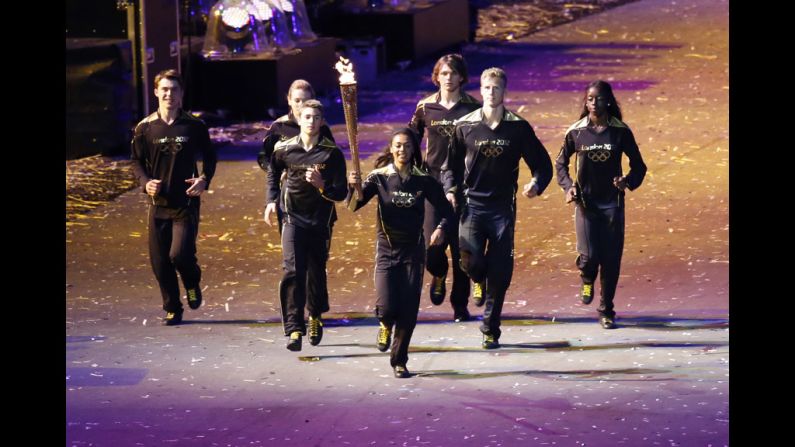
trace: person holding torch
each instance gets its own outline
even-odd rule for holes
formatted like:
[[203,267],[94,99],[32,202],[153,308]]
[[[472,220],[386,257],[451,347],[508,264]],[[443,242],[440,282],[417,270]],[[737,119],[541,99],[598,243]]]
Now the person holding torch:
[[421,161],[418,138],[412,129],[403,128],[393,134],[388,145],[378,157],[375,164],[376,169],[369,174],[362,185],[361,173],[355,170],[350,173],[348,179],[349,186],[348,208],[356,212],[376,196],[378,201],[375,273],[376,300],[375,313],[380,325],[377,337],[377,348],[384,353],[391,346],[390,362],[396,378],[406,378],[410,376],[407,366],[409,344],[417,321],[426,255],[423,227],[426,199],[441,213],[431,236],[427,253],[428,270],[433,275],[439,275],[447,269],[447,260],[444,254],[445,234],[450,234],[457,222],[452,206],[447,200],[439,182],[418,167]]

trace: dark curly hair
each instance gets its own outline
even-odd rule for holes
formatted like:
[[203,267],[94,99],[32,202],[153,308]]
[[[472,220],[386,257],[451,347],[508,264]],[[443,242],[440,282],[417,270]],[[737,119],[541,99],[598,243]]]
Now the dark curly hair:
[[400,128],[391,135],[387,144],[375,160],[375,168],[378,168],[386,166],[393,162],[393,157],[390,151],[392,142],[397,135],[406,135],[411,143],[413,150],[411,157],[411,163],[415,166],[420,166],[422,162],[419,139],[415,131],[410,128]]

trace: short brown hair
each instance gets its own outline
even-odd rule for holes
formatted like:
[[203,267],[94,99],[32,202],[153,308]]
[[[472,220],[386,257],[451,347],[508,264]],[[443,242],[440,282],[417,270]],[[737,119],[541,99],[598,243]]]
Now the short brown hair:
[[316,96],[315,92],[311,84],[307,81],[303,79],[298,79],[293,81],[288,89],[287,98],[289,100],[291,96],[292,91],[300,89],[301,90],[305,90],[310,93],[312,98],[315,98]]
[[303,102],[300,107],[299,112],[299,116],[305,108],[311,108],[316,109],[320,111],[321,115],[323,115],[324,111],[324,110],[323,106],[321,102],[315,99],[310,99],[308,100]]
[[181,76],[177,70],[173,69],[168,69],[160,72],[155,76],[154,80],[154,84],[155,90],[158,86],[160,81],[164,79],[168,79],[176,82],[179,84],[180,88],[184,90],[184,85]]
[[481,75],[481,82],[487,78],[497,78],[502,80],[503,86],[504,88],[507,87],[507,76],[504,70],[500,68],[496,67],[492,67],[484,70]]
[[432,81],[435,86],[440,87],[438,77],[443,65],[447,65],[462,77],[461,88],[468,82],[468,76],[466,64],[462,55],[455,53],[451,54],[448,54],[438,59],[433,69],[432,76]]

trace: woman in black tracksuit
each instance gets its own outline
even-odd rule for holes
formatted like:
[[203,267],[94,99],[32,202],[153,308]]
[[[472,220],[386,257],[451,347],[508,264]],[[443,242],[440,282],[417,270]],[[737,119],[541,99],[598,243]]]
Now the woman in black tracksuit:
[[[615,316],[613,301],[618,281],[624,241],[624,189],[634,190],[641,185],[647,170],[632,132],[622,120],[622,114],[609,83],[599,80],[590,83],[586,89],[580,119],[567,130],[563,145],[555,163],[559,184],[566,194],[566,203],[576,202],[575,225],[578,256],[576,262],[582,281],[581,301],[589,305],[594,295],[594,284],[598,273],[600,279],[600,304],[598,310],[601,326],[606,329],[615,329]],[[625,177],[622,172],[621,155],[628,156],[630,169]],[[574,180],[569,176],[569,159],[576,155]]]
[[436,230],[432,233],[427,255],[429,273],[438,276],[447,268],[443,242],[450,225],[457,225],[452,207],[446,199],[440,183],[418,167],[421,161],[418,138],[411,128],[398,129],[392,136],[389,145],[378,158],[375,165],[376,169],[370,173],[362,184],[360,173],[354,171],[349,174],[349,208],[354,211],[358,210],[374,197],[378,198],[375,282],[377,297],[375,312],[380,324],[377,340],[378,349],[384,353],[389,347],[394,325],[394,341],[391,345],[390,363],[394,370],[395,377],[402,378],[410,377],[406,367],[409,343],[416,324],[422,286],[422,279],[426,255],[423,227],[426,200],[442,211]]

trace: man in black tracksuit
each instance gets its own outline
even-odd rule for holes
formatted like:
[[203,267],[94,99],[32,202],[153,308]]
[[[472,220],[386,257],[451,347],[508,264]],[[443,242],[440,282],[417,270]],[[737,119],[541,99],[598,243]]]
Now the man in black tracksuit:
[[[176,70],[165,70],[155,77],[155,94],[160,102],[158,110],[140,122],[135,128],[132,143],[132,155],[134,175],[146,194],[150,195],[148,232],[150,261],[163,298],[163,308],[167,313],[165,320],[166,325],[177,325],[181,323],[183,311],[177,277],[178,271],[186,291],[188,304],[191,309],[196,309],[201,305],[202,297],[200,285],[201,271],[196,258],[196,243],[199,221],[200,196],[208,187],[216,169],[217,157],[211,144],[207,127],[203,122],[182,110],[183,84]],[[202,157],[202,174],[198,173],[196,162],[197,157]]]
[[[439,91],[421,100],[418,104],[410,122],[409,127],[415,130],[421,140],[426,128],[428,130],[425,156],[422,164],[427,173],[441,183],[442,179],[442,167],[447,159],[454,129],[454,120],[481,107],[477,100],[462,90],[467,81],[467,70],[463,57],[458,54],[449,54],[440,58],[434,67],[432,74],[432,82],[439,87]],[[458,243],[457,224],[450,227],[452,232],[446,240],[449,245],[452,259],[452,287],[450,295],[450,303],[453,308],[455,321],[467,321],[471,318],[467,308],[470,289],[469,279],[460,267],[460,253]],[[431,202],[426,201],[425,219],[423,228],[426,244],[430,244],[430,237],[442,215]],[[432,278],[430,289],[431,302],[438,305],[444,300],[445,290],[446,270],[442,276]],[[476,305],[483,305],[482,296],[474,296]],[[461,217],[457,209],[456,221]]]
[[476,283],[486,281],[486,301],[481,331],[484,335],[483,348],[488,349],[499,348],[500,319],[504,298],[512,277],[514,248],[515,195],[518,188],[519,160],[523,159],[533,173],[533,179],[523,187],[523,195],[532,198],[542,193],[552,178],[551,158],[527,121],[505,109],[503,103],[507,78],[503,70],[489,67],[481,76],[481,94],[483,98],[483,107],[457,120],[451,153],[445,172],[445,189],[449,196],[462,187],[465,200],[459,230],[462,268]]
[[[321,314],[329,310],[328,293],[324,275],[316,276],[315,295],[310,295],[307,303],[307,270],[325,271],[329,250],[333,224],[336,220],[335,202],[342,201],[347,193],[346,168],[344,156],[338,147],[329,139],[320,139],[320,128],[323,120],[321,103],[316,100],[308,100],[303,104],[299,117],[302,132],[299,136],[276,144],[267,175],[267,202],[264,219],[270,225],[270,215],[276,212],[276,202],[281,198],[281,205],[285,214],[282,241],[284,275],[279,288],[285,334],[290,337],[287,348],[293,351],[301,350],[302,336],[307,333],[304,317],[304,307],[309,311],[309,336],[311,345],[317,345],[322,337],[322,325]],[[280,177],[287,170],[282,194]]]
[[[315,98],[315,93],[311,84],[302,79],[297,79],[290,85],[287,95],[288,104],[290,108],[288,114],[282,116],[275,120],[266,132],[263,139],[262,148],[258,154],[257,161],[262,170],[267,174],[271,158],[276,144],[298,136],[300,132],[300,126],[297,121],[300,109],[304,101]],[[327,280],[325,268],[318,271],[314,268],[315,264],[309,264],[307,272],[307,288],[306,292],[308,301],[315,302],[314,295],[326,293],[316,290],[316,286],[321,285],[324,291]],[[327,139],[333,142],[335,141],[328,125],[324,123],[320,128],[320,140]],[[283,213],[279,205],[282,200],[278,200],[276,206],[279,233],[281,234],[283,227]]]
[[[282,116],[273,122],[265,134],[263,141],[263,146],[261,150],[258,154],[257,161],[262,170],[267,172],[269,168],[269,163],[277,143],[282,142],[300,135],[300,127],[291,111],[289,114]],[[323,124],[320,129],[320,139],[326,139],[335,142],[331,131],[327,124]]]
[[[580,119],[566,131],[564,142],[555,163],[559,184],[566,193],[566,203],[575,202],[575,225],[578,256],[576,262],[582,281],[581,301],[589,305],[594,295],[594,286],[597,275],[600,279],[600,303],[598,309],[601,326],[606,329],[615,329],[615,314],[613,302],[619,277],[624,241],[624,201],[625,189],[634,190],[641,185],[647,169],[633,134],[629,127],[622,121],[622,114],[609,83],[599,80],[591,83],[586,90]],[[622,155],[628,156],[630,172],[623,176]],[[569,174],[569,163],[572,156],[576,156],[574,180]]]

